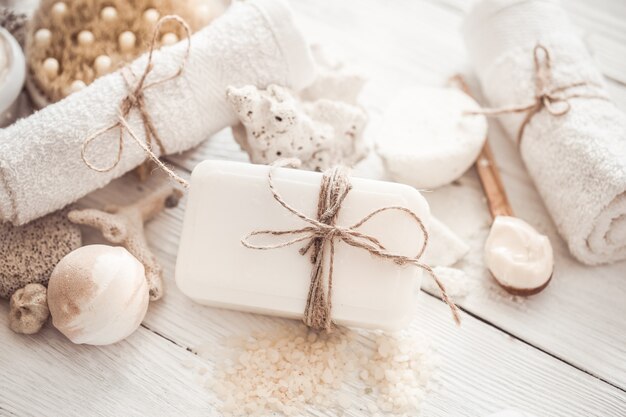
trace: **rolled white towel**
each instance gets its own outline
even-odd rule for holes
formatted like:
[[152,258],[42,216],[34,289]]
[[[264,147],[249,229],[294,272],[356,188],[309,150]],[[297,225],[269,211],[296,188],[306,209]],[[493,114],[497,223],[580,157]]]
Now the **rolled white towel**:
[[[561,234],[568,244],[571,252],[577,259],[588,264],[606,263],[626,259],[626,115],[609,101],[596,98],[571,98],[571,110],[562,116],[554,116],[544,109],[533,116],[525,127],[520,149],[523,160]],[[602,76],[595,67],[582,42],[575,34],[564,12],[557,2],[548,0],[483,0],[476,5],[467,17],[463,29],[469,56],[480,80],[483,92],[493,108],[533,102],[535,91],[534,47],[539,42],[550,51],[553,83],[560,86],[581,82],[597,84],[601,87],[592,88],[588,86],[571,89],[570,93],[605,94]],[[516,138],[525,113],[501,115],[502,124],[512,138]]]
[[[298,89],[304,87],[313,80],[314,67],[308,46],[294,23],[290,8],[281,0],[253,0],[245,2],[235,2],[227,12],[207,27],[192,36],[190,55],[181,76],[145,90],[146,106],[167,154],[176,153],[189,149],[223,128],[236,123],[237,118],[225,98],[226,87],[252,84],[263,88],[270,84],[279,84]],[[87,167],[81,157],[81,146],[90,134],[115,122],[120,103],[129,90],[119,71],[99,79],[83,90],[22,120],[0,132],[0,221],[22,224],[60,208],[103,186],[142,163],[147,156],[125,133],[124,148],[119,164],[110,172],[97,172]],[[148,82],[164,78],[176,72],[186,52],[187,42],[183,41],[155,52],[153,69],[148,77]],[[88,147],[88,160],[97,167],[108,167],[116,160],[119,128],[98,136]],[[144,140],[144,128],[136,108],[127,118],[133,131]],[[148,58],[145,54],[130,65],[137,76],[143,73]]]

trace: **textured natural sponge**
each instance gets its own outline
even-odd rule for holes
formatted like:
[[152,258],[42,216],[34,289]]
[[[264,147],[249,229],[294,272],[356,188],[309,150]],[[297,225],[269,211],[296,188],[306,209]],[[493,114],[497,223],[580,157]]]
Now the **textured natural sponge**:
[[8,223],[0,223],[0,297],[8,299],[17,290],[31,283],[39,283],[46,286],[52,271],[58,262],[68,253],[81,246],[81,235],[79,227],[67,220],[67,210],[56,212],[19,227],[13,226]]
[[[113,71],[131,61],[149,48],[155,25],[161,15],[176,14],[182,17],[194,31],[207,24],[211,19],[216,9],[213,5],[215,0],[74,0],[70,1],[42,0],[31,22],[27,42],[27,60],[29,68],[28,88],[39,108],[47,102],[55,102],[94,81],[97,77]],[[185,36],[184,30],[174,22],[167,22],[162,28],[158,46],[175,42]]]

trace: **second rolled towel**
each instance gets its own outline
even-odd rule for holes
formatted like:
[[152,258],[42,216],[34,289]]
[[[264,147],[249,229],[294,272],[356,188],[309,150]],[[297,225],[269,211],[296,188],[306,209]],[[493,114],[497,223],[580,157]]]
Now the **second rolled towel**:
[[574,33],[564,12],[557,2],[549,0],[482,0],[472,11],[465,22],[464,33],[469,55],[490,105],[496,108],[536,103],[541,99],[539,111],[529,116],[533,109],[502,115],[503,125],[512,138],[516,138],[523,126],[523,134],[519,143],[522,158],[563,238],[567,241],[571,254],[588,265],[626,260],[626,115],[608,100],[601,75],[595,67],[582,42]]
[[[164,152],[153,146],[154,153],[177,153],[189,149],[223,128],[236,123],[237,118],[225,99],[227,85],[256,85],[260,87],[278,83],[298,90],[311,82],[314,75],[314,67],[307,44],[295,25],[289,7],[281,0],[255,0],[246,2],[235,2],[227,12],[208,27],[191,36],[190,54],[181,75],[144,90],[146,109],[162,142]],[[90,86],[0,132],[0,221],[22,224],[60,208],[97,189],[142,163],[146,158],[144,151],[129,139],[126,131],[119,163],[109,172],[90,170],[81,157],[82,143],[95,132],[116,122],[121,103],[130,91],[122,73],[118,71],[97,80]],[[171,77],[185,60],[187,41],[156,51],[146,84]],[[117,160],[119,142],[119,127],[100,135],[90,143],[87,158],[95,167],[107,167]],[[132,109],[126,118],[130,127],[141,140],[145,139],[143,122],[139,111]],[[144,54],[130,65],[136,82],[145,69],[147,58]]]

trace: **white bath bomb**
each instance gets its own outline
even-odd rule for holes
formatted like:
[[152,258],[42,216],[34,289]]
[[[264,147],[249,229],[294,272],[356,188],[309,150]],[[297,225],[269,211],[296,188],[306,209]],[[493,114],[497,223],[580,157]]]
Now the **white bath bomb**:
[[466,115],[466,111],[481,108],[472,98],[455,88],[442,88],[419,86],[413,86],[404,90],[391,104],[385,113],[376,143],[376,148],[384,163],[386,170],[393,180],[422,189],[431,189],[450,183],[461,176],[475,162],[486,139],[487,121],[483,115]]
[[124,248],[104,245],[90,245],[76,249],[65,256],[57,265],[50,278],[48,286],[48,304],[52,318],[53,325],[74,343],[80,344],[103,345],[115,343],[127,337],[137,329],[147,312],[149,297],[149,293],[143,265]]

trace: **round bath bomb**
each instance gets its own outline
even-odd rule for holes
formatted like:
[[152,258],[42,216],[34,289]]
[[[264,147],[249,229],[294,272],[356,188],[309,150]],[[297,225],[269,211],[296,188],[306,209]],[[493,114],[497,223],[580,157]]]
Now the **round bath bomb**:
[[67,254],[82,245],[80,229],[67,219],[67,210],[62,210],[48,215],[22,226],[13,226],[7,223],[0,223],[0,286],[0,297],[9,299],[15,291],[31,283],[37,283],[47,285],[49,277],[57,263]]
[[115,343],[127,337],[139,327],[147,311],[149,299],[149,293],[143,265],[124,248],[105,245],[89,245],[80,248],[65,256],[54,269],[48,287],[48,305],[54,326],[74,343],[79,344],[104,345]]
[[423,189],[435,188],[450,183],[461,176],[475,162],[486,139],[487,123],[485,116],[463,114],[467,111],[481,108],[472,98],[458,89],[415,86],[404,90],[391,104],[385,113],[382,124],[382,131],[376,144],[377,151],[383,160],[386,170],[393,180]]

